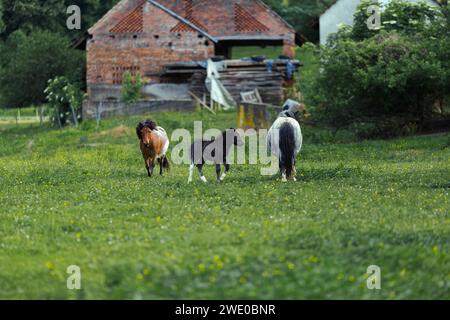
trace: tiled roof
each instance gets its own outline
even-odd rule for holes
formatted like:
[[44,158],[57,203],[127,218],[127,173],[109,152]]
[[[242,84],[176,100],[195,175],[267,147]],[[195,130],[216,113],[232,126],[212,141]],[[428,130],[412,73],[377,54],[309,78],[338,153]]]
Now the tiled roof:
[[139,33],[144,32],[144,16],[147,3],[164,11],[178,20],[170,31],[178,33],[187,32],[197,32],[214,41],[215,37],[238,36],[252,36],[249,34],[258,34],[266,36],[279,36],[285,33],[295,33],[294,29],[260,0],[121,0],[101,19],[95,25],[89,29],[89,34],[110,32],[117,33]]
[[[193,1],[191,0],[184,0],[185,13],[183,17],[199,28],[205,31],[208,31],[206,27],[196,20],[193,16],[194,9],[193,8]],[[172,28],[171,32],[195,32],[195,30],[191,27],[185,23],[181,22],[180,22],[173,28]]]
[[146,1],[141,1],[141,3],[133,10],[128,14],[117,24],[109,32],[118,33],[139,33],[143,32],[143,13],[144,5]]
[[247,11],[240,5],[236,3],[234,8],[235,12],[234,13],[235,31],[242,32],[260,32],[269,31],[269,28],[255,18]]

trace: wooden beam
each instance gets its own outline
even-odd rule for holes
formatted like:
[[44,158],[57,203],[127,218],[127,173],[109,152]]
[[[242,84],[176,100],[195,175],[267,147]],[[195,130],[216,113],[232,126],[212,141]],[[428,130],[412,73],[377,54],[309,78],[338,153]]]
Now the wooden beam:
[[194,98],[194,100],[206,109],[215,115],[217,114],[208,106],[196,95],[190,91],[189,90],[189,94],[193,97],[191,98]]

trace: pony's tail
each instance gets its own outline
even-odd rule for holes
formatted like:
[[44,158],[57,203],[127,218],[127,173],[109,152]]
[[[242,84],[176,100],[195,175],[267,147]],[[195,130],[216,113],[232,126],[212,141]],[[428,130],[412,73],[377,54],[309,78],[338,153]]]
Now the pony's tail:
[[290,123],[284,123],[281,127],[279,131],[279,137],[280,159],[280,165],[286,168],[286,175],[288,179],[292,176],[294,163],[294,156],[295,140],[294,129]]
[[168,156],[164,156],[163,160],[162,161],[162,165],[165,170],[169,171],[170,169],[170,163],[167,157]]

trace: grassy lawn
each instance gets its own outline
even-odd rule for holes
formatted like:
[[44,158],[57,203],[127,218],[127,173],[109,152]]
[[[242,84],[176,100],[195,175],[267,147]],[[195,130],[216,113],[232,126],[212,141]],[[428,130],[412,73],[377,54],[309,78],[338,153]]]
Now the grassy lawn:
[[[142,119],[134,117],[104,121],[98,133],[93,122],[84,122],[81,129],[56,130],[35,125],[2,125],[0,132],[0,298],[87,299],[112,298],[142,299],[181,298],[191,299],[268,298],[284,299],[347,298],[361,299],[450,298],[450,134],[414,137],[395,140],[340,144],[313,143],[309,136],[316,135],[315,129],[304,128],[306,142],[298,163],[300,182],[283,184],[277,178],[261,177],[258,166],[235,166],[223,184],[211,183],[203,186],[198,177],[192,185],[187,185],[188,166],[174,166],[169,175],[147,179],[134,131],[135,124]],[[235,125],[235,113],[223,113],[218,115],[161,113],[150,115],[169,131],[182,127],[192,130],[194,120],[204,120],[204,127],[226,128]],[[66,288],[66,268],[71,265],[80,266],[82,274],[82,291],[71,291]],[[371,291],[366,288],[367,269],[370,264],[381,267],[382,290]],[[213,182],[214,167],[206,168],[206,176]]]
[[232,47],[232,59],[238,59],[250,57],[255,56],[264,56],[269,59],[276,59],[283,54],[283,48],[280,46],[267,46],[263,47],[257,46],[245,46],[241,47]]

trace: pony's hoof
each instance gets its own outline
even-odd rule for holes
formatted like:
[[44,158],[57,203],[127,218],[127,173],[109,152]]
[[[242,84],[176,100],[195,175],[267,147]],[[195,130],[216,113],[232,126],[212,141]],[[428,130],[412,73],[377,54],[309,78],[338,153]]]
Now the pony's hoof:
[[294,176],[293,181],[296,182],[297,182],[297,180]]

